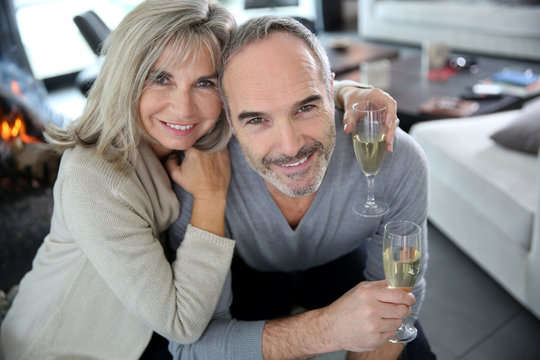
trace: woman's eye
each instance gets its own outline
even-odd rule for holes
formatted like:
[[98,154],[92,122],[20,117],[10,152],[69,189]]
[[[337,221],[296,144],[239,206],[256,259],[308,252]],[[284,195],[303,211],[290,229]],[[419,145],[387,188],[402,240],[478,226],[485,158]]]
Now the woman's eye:
[[207,80],[202,80],[197,83],[197,86],[205,88],[210,87],[215,87],[216,85],[213,81]]
[[307,112],[313,109],[314,107],[314,105],[305,105],[301,107],[301,108],[297,111],[301,113],[303,112]]
[[165,85],[169,83],[170,81],[170,77],[169,75],[165,73],[161,73],[154,77],[154,78],[153,82],[160,85]]

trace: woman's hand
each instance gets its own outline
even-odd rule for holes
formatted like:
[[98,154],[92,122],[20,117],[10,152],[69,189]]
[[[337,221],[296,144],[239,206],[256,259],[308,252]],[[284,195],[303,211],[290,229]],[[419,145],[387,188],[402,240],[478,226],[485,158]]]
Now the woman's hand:
[[184,159],[180,165],[176,158],[167,159],[166,166],[168,173],[174,181],[193,196],[193,207],[191,220],[191,224],[198,228],[215,234],[220,236],[224,236],[226,196],[231,176],[229,153],[227,149],[211,153],[203,152],[194,148],[190,148],[184,152]]
[[347,86],[342,89],[338,95],[338,99],[343,105],[344,111],[344,132],[349,134],[352,130],[352,107],[354,103],[366,100],[372,100],[379,103],[385,104],[387,108],[386,118],[385,122],[389,130],[388,131],[386,139],[387,145],[387,151],[393,151],[393,145],[396,129],[399,123],[397,116],[397,106],[396,102],[388,93],[376,88],[370,88],[364,89],[351,86]]
[[227,191],[230,181],[230,161],[227,149],[211,153],[201,151],[194,148],[190,148],[184,152],[184,159],[180,165],[175,157],[167,160],[166,167],[172,179],[181,187],[192,195],[195,199],[211,199],[217,196],[226,196]]

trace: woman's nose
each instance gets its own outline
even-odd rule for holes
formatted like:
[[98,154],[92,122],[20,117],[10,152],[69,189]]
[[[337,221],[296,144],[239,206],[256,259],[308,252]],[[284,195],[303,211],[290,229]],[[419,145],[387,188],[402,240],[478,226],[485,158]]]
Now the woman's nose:
[[170,94],[169,103],[169,108],[179,117],[183,119],[189,118],[193,116],[196,111],[196,107],[190,90],[189,89],[177,88]]

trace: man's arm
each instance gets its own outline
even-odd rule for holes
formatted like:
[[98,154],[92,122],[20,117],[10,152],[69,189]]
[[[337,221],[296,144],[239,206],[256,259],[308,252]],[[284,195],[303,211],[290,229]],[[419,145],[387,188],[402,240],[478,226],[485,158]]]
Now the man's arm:
[[318,354],[343,350],[358,351],[371,351],[391,338],[401,323],[401,319],[410,315],[410,307],[414,302],[414,296],[398,289],[389,289],[384,281],[374,282],[364,282],[358,285],[327,307],[284,318],[265,322],[257,321],[249,322],[232,320],[225,309],[231,304],[230,275],[226,282],[223,295],[218,304],[216,315],[203,335],[196,343],[188,345],[170,343],[169,348],[175,359],[194,359],[198,358],[222,360],[227,359],[235,360],[270,359],[297,359],[308,358]]

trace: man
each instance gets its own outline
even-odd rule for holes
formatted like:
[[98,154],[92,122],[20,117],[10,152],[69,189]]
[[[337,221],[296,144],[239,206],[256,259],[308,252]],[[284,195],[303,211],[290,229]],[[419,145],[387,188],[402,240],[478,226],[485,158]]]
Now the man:
[[[426,230],[427,202],[427,175],[425,159],[419,147],[402,131],[397,131],[394,152],[388,153],[376,181],[377,198],[385,198],[391,209],[383,218],[362,218],[352,212],[353,201],[366,197],[365,179],[354,156],[351,136],[335,129],[343,123],[341,111],[334,116],[332,89],[333,79],[324,50],[310,32],[292,19],[264,17],[248,21],[242,26],[224,54],[220,83],[224,105],[235,134],[229,146],[232,171],[226,214],[228,236],[236,240],[237,255],[232,266],[232,296],[226,283],[215,317],[200,340],[190,346],[170,345],[175,358],[230,359],[296,359],[341,350],[350,350],[349,358],[397,359],[405,345],[388,343],[404,317],[417,318],[425,287],[423,275],[427,261]],[[424,231],[422,270],[414,290],[416,305],[413,295],[385,285],[382,267],[382,224],[392,219],[407,219],[420,224]],[[190,214],[189,195],[177,187],[183,212],[170,232],[173,245],[178,246]],[[419,339],[410,344],[419,344],[425,354],[415,358],[430,358],[429,346],[420,332]],[[290,316],[294,306],[310,310]],[[231,312],[235,320],[230,319],[227,308],[234,294]]]

